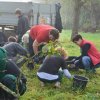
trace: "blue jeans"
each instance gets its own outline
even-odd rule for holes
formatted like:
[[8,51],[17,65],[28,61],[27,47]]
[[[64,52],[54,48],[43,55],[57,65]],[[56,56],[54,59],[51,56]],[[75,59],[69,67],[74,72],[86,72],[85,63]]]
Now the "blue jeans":
[[81,59],[80,61],[80,59],[75,61],[76,68],[78,65],[79,68],[84,69],[87,71],[91,71],[89,70],[95,71],[95,67],[96,68],[100,67],[100,63],[99,63],[96,65],[95,66],[93,65],[91,60],[89,56],[83,56]]

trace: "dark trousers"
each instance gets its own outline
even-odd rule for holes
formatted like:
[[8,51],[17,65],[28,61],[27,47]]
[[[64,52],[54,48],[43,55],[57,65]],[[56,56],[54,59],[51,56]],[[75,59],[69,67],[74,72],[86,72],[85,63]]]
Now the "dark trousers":
[[[35,55],[34,54],[33,48],[33,44],[34,40],[29,36],[29,45],[28,49],[31,56]],[[38,48],[39,51],[41,51],[43,46],[45,45],[43,44],[44,45],[40,45]]]
[[34,54],[33,47],[33,43],[34,41],[30,36],[29,34],[29,45],[28,49],[31,56],[35,55]]
[[76,68],[77,67],[78,67],[82,69],[85,69],[88,73],[90,71],[95,72],[95,68],[96,68],[100,67],[100,63],[99,63],[95,65],[93,65],[92,61],[89,56],[84,56],[80,59],[75,61]]

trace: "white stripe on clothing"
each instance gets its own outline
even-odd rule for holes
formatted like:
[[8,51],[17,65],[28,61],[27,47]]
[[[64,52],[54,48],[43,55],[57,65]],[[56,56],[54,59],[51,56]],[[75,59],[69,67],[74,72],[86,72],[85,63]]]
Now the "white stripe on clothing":
[[58,75],[54,75],[43,72],[37,72],[37,74],[40,78],[49,80],[53,80],[58,79]]

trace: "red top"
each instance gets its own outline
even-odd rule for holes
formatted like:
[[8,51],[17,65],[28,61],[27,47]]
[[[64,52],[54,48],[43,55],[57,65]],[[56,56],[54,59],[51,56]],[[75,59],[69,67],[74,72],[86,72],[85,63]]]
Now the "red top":
[[49,25],[45,25],[41,24],[43,25],[37,25],[32,27],[30,31],[30,35],[33,40],[35,40],[36,39],[38,43],[45,42],[49,42],[49,33],[51,29],[55,29],[55,28]]
[[90,44],[90,49],[88,51],[88,55],[91,59],[94,66],[95,65],[99,63],[100,63],[100,52],[96,49],[95,45],[91,42],[86,40],[82,40],[82,42],[80,46],[81,47],[86,44],[88,44],[86,43]]

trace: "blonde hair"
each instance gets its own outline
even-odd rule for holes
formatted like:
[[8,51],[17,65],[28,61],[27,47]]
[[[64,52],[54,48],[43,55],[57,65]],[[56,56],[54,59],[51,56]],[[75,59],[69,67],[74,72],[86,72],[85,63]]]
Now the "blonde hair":
[[55,47],[55,51],[57,51],[57,53],[58,53],[63,57],[65,58],[69,56],[68,55],[67,51],[65,51],[65,49],[61,47],[57,47],[56,49]]

